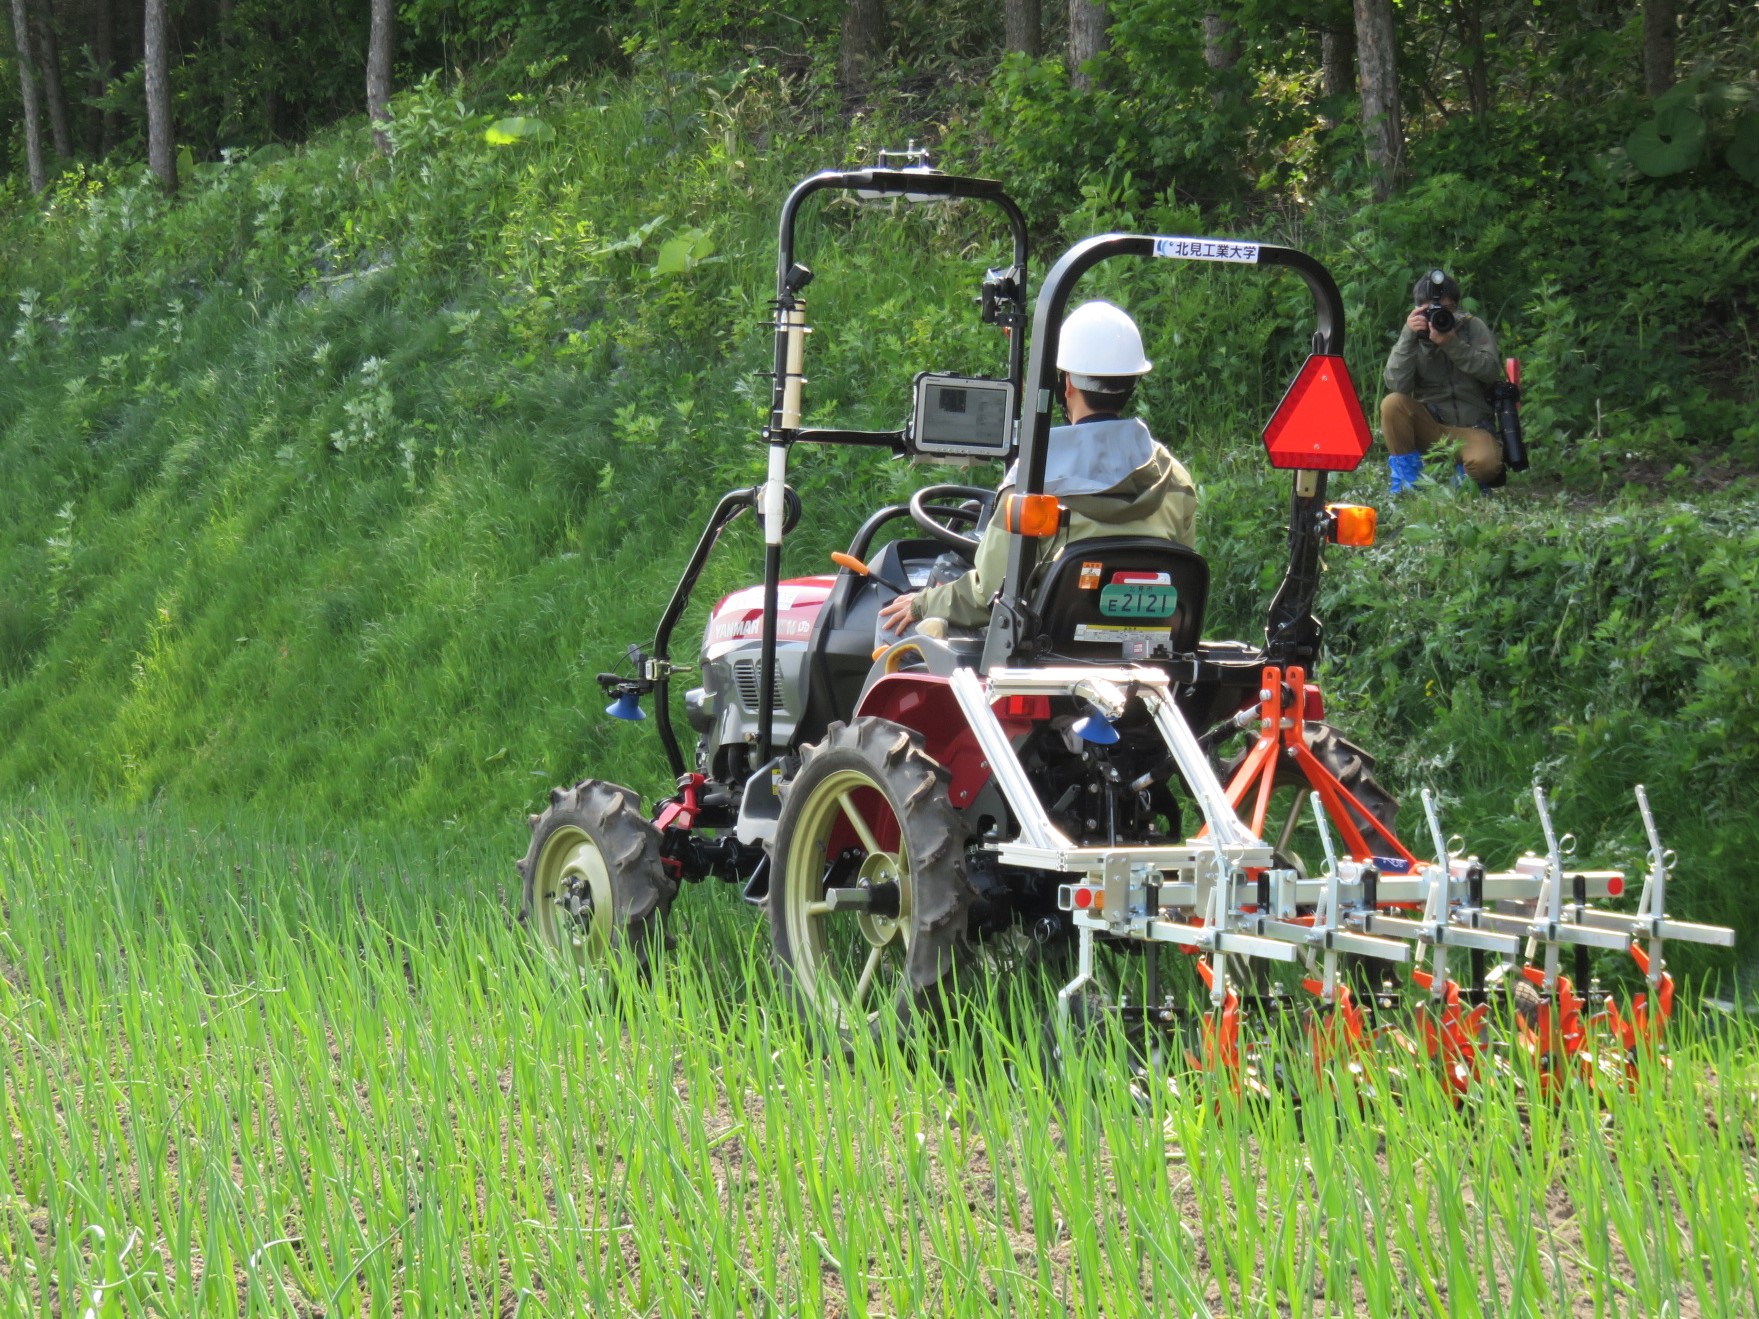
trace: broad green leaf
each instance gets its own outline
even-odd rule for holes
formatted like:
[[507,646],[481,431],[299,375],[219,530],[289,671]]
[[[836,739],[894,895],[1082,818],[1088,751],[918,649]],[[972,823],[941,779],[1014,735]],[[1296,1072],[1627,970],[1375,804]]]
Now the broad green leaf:
[[714,250],[713,238],[705,231],[696,227],[667,241],[660,249],[653,271],[656,275],[672,275],[686,272],[707,258]]
[[498,120],[487,128],[484,135],[486,141],[494,145],[503,146],[525,141],[547,142],[555,138],[555,130],[549,124],[538,118],[527,116],[515,116]]
[[1652,177],[1665,177],[1692,168],[1700,159],[1707,131],[1703,117],[1693,110],[1680,106],[1673,106],[1661,112],[1635,130],[1627,141],[1627,151],[1638,168]]

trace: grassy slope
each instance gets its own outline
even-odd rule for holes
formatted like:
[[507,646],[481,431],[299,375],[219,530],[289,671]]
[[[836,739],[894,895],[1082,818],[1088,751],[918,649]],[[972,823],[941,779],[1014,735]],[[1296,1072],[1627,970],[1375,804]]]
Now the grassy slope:
[[[127,179],[59,196],[46,222],[11,219],[0,286],[24,291],[0,385],[5,480],[0,506],[0,787],[138,802],[168,798],[209,813],[253,807],[318,823],[366,819],[502,835],[547,785],[590,770],[656,790],[664,777],[651,735],[602,719],[592,676],[645,636],[716,493],[760,476],[754,426],[761,417],[775,210],[790,181],[824,164],[863,157],[886,127],[801,124],[756,82],[737,93],[606,84],[558,91],[536,109],[560,129],[555,144],[489,149],[477,120],[430,87],[402,98],[396,161],[373,157],[358,129],[325,137],[295,157],[218,167],[172,209]],[[1629,863],[1638,838],[1625,784],[1646,777],[1686,868],[1682,910],[1752,924],[1711,876],[1759,846],[1752,791],[1759,717],[1743,679],[1753,629],[1756,533],[1740,490],[1658,509],[1645,495],[1602,506],[1532,482],[1488,502],[1438,492],[1387,514],[1395,539],[1370,555],[1334,555],[1324,611],[1334,644],[1326,675],[1340,719],[1385,753],[1387,775],[1401,792],[1432,782],[1451,795],[1449,823],[1494,860],[1539,841],[1521,786],[1540,767],[1587,847]],[[1204,482],[1203,546],[1218,569],[1215,631],[1254,636],[1278,572],[1285,485],[1259,462],[1253,435],[1291,360],[1303,312],[1298,294],[1200,271],[1179,276],[1177,305],[1138,273],[1111,287],[1154,324],[1150,415]],[[884,222],[843,211],[805,257],[816,269],[811,401],[823,415],[890,423],[916,368],[992,366],[996,350],[967,312],[973,256],[1000,263],[991,233],[958,216],[916,213]],[[813,454],[796,464],[810,510],[790,562],[809,568],[874,504],[923,478],[870,457]],[[708,598],[754,574],[753,537],[740,527],[699,593]],[[1343,234],[1313,223],[1307,240],[1360,289]],[[705,260],[680,274],[658,273],[662,245],[676,238]],[[1358,380],[1374,380],[1380,343],[1360,332],[1351,345]],[[1190,232],[1202,219],[1170,209],[1135,218],[1144,228]],[[1333,489],[1373,499],[1382,489],[1373,463]]]

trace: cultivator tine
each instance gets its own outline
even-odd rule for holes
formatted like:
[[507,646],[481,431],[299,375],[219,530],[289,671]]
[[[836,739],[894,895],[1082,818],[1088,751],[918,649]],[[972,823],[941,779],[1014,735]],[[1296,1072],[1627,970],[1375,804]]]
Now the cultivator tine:
[[1077,930],[1077,972],[1075,977],[1059,991],[1057,1008],[1060,1022],[1066,1026],[1070,1015],[1070,1003],[1074,996],[1095,980],[1093,955],[1094,945],[1094,931],[1084,927]]
[[1449,897],[1450,880],[1449,865],[1450,854],[1441,827],[1433,793],[1427,786],[1420,792],[1435,849],[1435,864],[1425,870],[1430,884],[1425,906],[1424,920],[1432,932],[1431,947],[1431,997],[1438,1008],[1451,988],[1457,989],[1447,975],[1448,941],[1446,937],[1450,910]]
[[[1542,889],[1539,905],[1545,921],[1554,934],[1561,915],[1564,846],[1555,831],[1543,785],[1536,781],[1533,785],[1533,795],[1544,835],[1549,863]],[[1557,984],[1560,946],[1555,937],[1545,940],[1543,992],[1548,998],[1554,994]],[[1526,956],[1530,962],[1535,953],[1535,937],[1529,937],[1526,948]],[[1569,855],[1574,853],[1574,835],[1566,835]]]
[[1663,848],[1644,784],[1637,784],[1634,790],[1649,846],[1647,857],[1649,863],[1638,907],[1638,919],[1650,923],[1649,947],[1646,951],[1646,976],[1652,991],[1658,991],[1665,973],[1662,949],[1661,919],[1664,913],[1666,884],[1675,858],[1673,851]]
[[[1319,793],[1311,792],[1309,798],[1326,859],[1324,896],[1315,916],[1315,927],[1329,929],[1336,925],[1339,911],[1339,881],[1338,860],[1326,820],[1323,802]],[[1322,1003],[1329,1005],[1335,1002],[1337,997],[1337,950],[1333,947],[1327,947],[1321,957],[1323,971],[1319,996]]]

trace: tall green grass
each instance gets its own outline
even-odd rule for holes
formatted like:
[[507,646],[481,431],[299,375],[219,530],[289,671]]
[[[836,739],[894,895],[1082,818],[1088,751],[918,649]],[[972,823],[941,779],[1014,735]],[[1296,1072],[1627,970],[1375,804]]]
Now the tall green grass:
[[1458,1112],[1435,1078],[1371,1072],[1366,1084],[1311,1075],[1292,1038],[1276,1046],[1286,1074],[1269,1100],[1248,1102],[1185,1068],[1134,1082],[1126,1042],[1100,1030],[1048,1066],[1038,1028],[1049,990],[1026,982],[984,981],[946,1031],[825,1056],[770,975],[763,925],[725,889],[685,897],[676,948],[646,984],[619,968],[586,990],[562,981],[510,920],[499,855],[444,835],[212,828],[174,811],[25,810],[0,816],[0,1310],[16,1314],[599,1313],[1454,1315],[1753,1313],[1759,1215],[1759,1040],[1750,1021],[1680,1014],[1672,1068],[1631,1090],[1573,1088],[1558,1105],[1527,1099],[1510,1076]]

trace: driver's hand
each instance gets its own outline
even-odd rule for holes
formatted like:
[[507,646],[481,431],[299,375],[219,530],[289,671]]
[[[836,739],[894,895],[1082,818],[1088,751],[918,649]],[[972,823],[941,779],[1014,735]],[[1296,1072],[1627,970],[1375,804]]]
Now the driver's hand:
[[1421,305],[1413,309],[1404,326],[1420,338],[1428,335],[1430,330],[1426,307]]
[[879,609],[879,618],[882,632],[901,634],[913,623],[911,608],[915,592],[896,596]]

